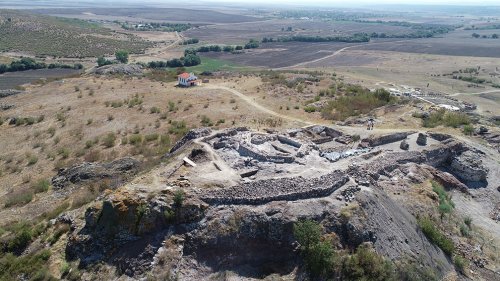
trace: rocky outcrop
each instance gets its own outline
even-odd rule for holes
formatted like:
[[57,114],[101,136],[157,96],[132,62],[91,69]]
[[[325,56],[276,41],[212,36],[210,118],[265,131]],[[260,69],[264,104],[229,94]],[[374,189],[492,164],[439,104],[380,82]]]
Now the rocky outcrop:
[[427,145],[427,135],[423,134],[424,133],[419,133],[417,138],[416,143],[421,146],[423,146]]
[[241,204],[252,205],[256,205],[263,204],[268,202],[285,200],[290,201],[311,198],[323,197],[327,196],[342,186],[348,181],[348,177],[340,171],[335,171],[331,173],[317,178],[308,179],[301,177],[272,179],[255,181],[231,187],[212,190],[207,190],[201,199],[210,204],[219,205],[237,205]]
[[109,163],[94,163],[86,162],[67,168],[59,170],[58,174],[52,178],[52,184],[55,189],[61,189],[71,184],[76,184],[105,179],[110,179],[113,187],[117,186],[127,177],[136,174],[139,170],[140,162],[132,158],[128,157],[112,161]]
[[465,181],[486,181],[487,175],[489,171],[483,164],[478,154],[472,151],[468,151],[464,153],[454,157],[451,162],[450,169],[456,176]]
[[193,140],[199,138],[207,136],[213,132],[210,128],[199,128],[197,129],[192,129],[171,148],[170,153],[171,154],[175,152],[188,143]]
[[373,147],[395,142],[400,141],[406,139],[408,135],[414,134],[416,132],[402,132],[398,133],[390,134],[364,139],[363,138],[362,143],[368,143],[369,146]]
[[23,91],[11,89],[6,89],[8,90],[0,90],[0,98],[3,98],[8,96],[15,95],[22,93]]
[[[112,194],[103,201],[88,208],[85,214],[85,225],[80,231],[70,235],[66,250],[67,258],[72,259],[80,259],[83,266],[104,260],[119,264],[124,271],[131,269],[125,265],[129,263],[130,251],[121,251],[127,255],[118,257],[112,252],[124,245],[135,245],[136,249],[130,249],[131,252],[138,250],[137,255],[147,255],[142,259],[149,259],[147,253],[153,251],[153,255],[160,246],[162,239],[158,235],[164,235],[165,230],[176,225],[193,223],[202,219],[208,206],[203,202],[195,198],[189,197],[183,200],[181,204],[175,206],[172,192],[162,193],[146,200],[142,194],[123,191],[119,191]],[[141,258],[136,256],[132,260]]]

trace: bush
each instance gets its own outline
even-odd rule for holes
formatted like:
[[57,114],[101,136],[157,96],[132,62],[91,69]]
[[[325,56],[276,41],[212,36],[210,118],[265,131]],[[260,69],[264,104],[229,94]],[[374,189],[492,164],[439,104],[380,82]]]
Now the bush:
[[174,199],[174,205],[176,208],[180,208],[182,205],[184,200],[185,194],[182,190],[179,189],[175,191],[173,201]]
[[305,106],[304,109],[305,112],[310,113],[314,112],[316,111],[316,107],[312,106]]
[[202,118],[201,122],[202,126],[209,127],[213,126],[213,122],[205,115],[201,115],[203,116],[200,118]]
[[129,143],[133,145],[137,145],[141,144],[143,139],[142,136],[143,135],[138,134],[134,134],[129,137]]
[[145,140],[146,142],[150,142],[153,141],[158,140],[159,135],[156,133],[152,133],[154,134],[149,134],[145,136]]
[[18,257],[10,253],[0,258],[0,275],[0,280],[18,280],[20,276],[23,276],[23,280],[55,280],[55,278],[50,275],[47,262],[50,257],[50,250],[41,250],[41,251],[24,255]]
[[471,228],[472,220],[472,218],[471,217],[468,217],[464,218],[464,223],[470,228]]
[[451,213],[455,205],[454,204],[452,200],[450,195],[447,194],[442,185],[434,181],[431,182],[433,190],[437,195],[438,193],[439,201],[439,211],[442,215],[446,214]]
[[466,265],[467,265],[466,260],[462,257],[460,256],[456,256],[454,259],[454,264],[458,271],[462,273],[462,275],[465,271]]
[[418,220],[418,223],[423,232],[429,240],[443,250],[447,255],[451,255],[454,250],[454,246],[453,241],[442,234],[436,227],[434,222],[430,219],[426,217],[427,218],[422,218]]
[[115,133],[111,132],[110,132],[102,139],[102,143],[106,148],[110,148],[115,146],[115,143],[116,137]]
[[9,207],[21,205],[25,205],[32,201],[33,197],[33,193],[30,191],[22,191],[20,192],[16,192],[9,194],[6,195],[5,207],[7,208]]
[[296,223],[294,225],[293,231],[295,239],[297,240],[301,247],[301,249],[306,251],[310,249],[312,245],[316,244],[320,241],[321,231],[321,226],[317,223],[313,221],[309,220],[304,220]]
[[469,136],[473,135],[474,131],[475,131],[473,126],[469,124],[463,127],[463,132],[464,134]]
[[34,184],[33,189],[35,193],[39,193],[46,192],[49,190],[50,184],[48,180],[44,179],[40,179]]
[[151,108],[150,111],[151,114],[161,113],[161,111],[157,106],[156,108],[155,106]]
[[28,158],[28,165],[30,166],[36,164],[38,161],[38,157],[34,156],[35,155],[30,155]]
[[389,280],[395,280],[395,278],[391,263],[385,260],[382,256],[378,255],[370,245],[366,244],[362,244],[356,249],[356,253],[345,259],[342,265],[342,275],[345,280],[378,280],[382,281]]
[[429,128],[433,128],[440,125],[450,127],[456,128],[462,125],[467,125],[471,123],[470,118],[466,114],[462,113],[453,112],[449,112],[444,109],[440,109],[440,110],[433,112],[426,118],[422,119],[422,126]]

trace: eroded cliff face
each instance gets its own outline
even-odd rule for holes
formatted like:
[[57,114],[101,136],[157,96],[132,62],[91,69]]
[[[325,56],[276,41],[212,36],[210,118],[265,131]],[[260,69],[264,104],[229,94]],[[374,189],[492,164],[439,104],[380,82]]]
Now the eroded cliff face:
[[[116,274],[139,279],[151,274],[177,278],[181,280],[206,280],[220,272],[232,271],[240,278],[261,278],[271,274],[292,275],[300,280],[303,261],[297,250],[299,246],[293,234],[293,224],[304,219],[316,221],[322,225],[322,235],[329,238],[338,250],[352,251],[365,242],[371,243],[377,252],[396,264],[411,262],[433,269],[438,278],[455,272],[451,259],[425,236],[418,226],[416,217],[423,215],[438,216],[439,198],[428,184],[432,179],[450,190],[456,190],[468,197],[468,187],[454,176],[449,164],[466,151],[476,153],[462,143],[449,139],[423,149],[410,151],[368,151],[344,162],[328,173],[295,177],[269,178],[267,173],[263,178],[243,179],[241,183],[230,187],[209,185],[201,186],[193,184],[190,179],[196,180],[195,174],[186,173],[190,169],[201,177],[206,173],[217,182],[216,174],[225,170],[205,145],[201,147],[195,143],[196,139],[190,139],[177,147],[176,158],[159,173],[169,175],[169,179],[164,186],[151,186],[132,183],[108,194],[88,208],[83,219],[75,219],[66,247],[67,258],[78,260],[83,269],[99,263],[116,269]],[[192,155],[200,155],[197,167],[180,166],[175,162]],[[309,157],[319,157],[312,151],[303,161],[307,163]],[[220,136],[236,136],[240,130]],[[92,279],[92,273],[86,273],[83,278]],[[293,168],[298,164],[282,163]],[[174,179],[181,172],[187,175]],[[203,139],[208,132],[200,135]]]

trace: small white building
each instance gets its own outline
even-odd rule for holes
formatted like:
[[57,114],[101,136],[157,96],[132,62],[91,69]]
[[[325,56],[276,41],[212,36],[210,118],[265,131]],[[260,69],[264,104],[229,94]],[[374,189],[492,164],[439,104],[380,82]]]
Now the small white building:
[[179,75],[178,76],[178,85],[187,87],[194,86],[198,85],[198,80],[196,76],[192,73],[186,73],[186,72]]

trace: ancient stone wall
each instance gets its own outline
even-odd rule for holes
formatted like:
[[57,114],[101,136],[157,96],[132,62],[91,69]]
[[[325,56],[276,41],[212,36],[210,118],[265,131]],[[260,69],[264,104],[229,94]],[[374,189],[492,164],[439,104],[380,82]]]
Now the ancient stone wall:
[[318,178],[308,179],[301,177],[283,178],[255,181],[227,188],[206,191],[206,194],[202,195],[202,200],[210,204],[217,205],[258,205],[273,201],[291,201],[312,198],[324,197],[329,195],[342,186],[348,181],[348,176],[344,173],[338,170]]
[[277,136],[277,137],[280,142],[284,143],[297,148],[299,148],[303,145],[301,143],[297,141],[287,137],[280,135]]
[[290,163],[294,162],[295,158],[292,156],[270,155],[265,155],[265,154],[252,149],[248,147],[244,144],[239,144],[238,148],[237,150],[240,155],[244,157],[250,157],[260,161],[266,162],[283,163]]

